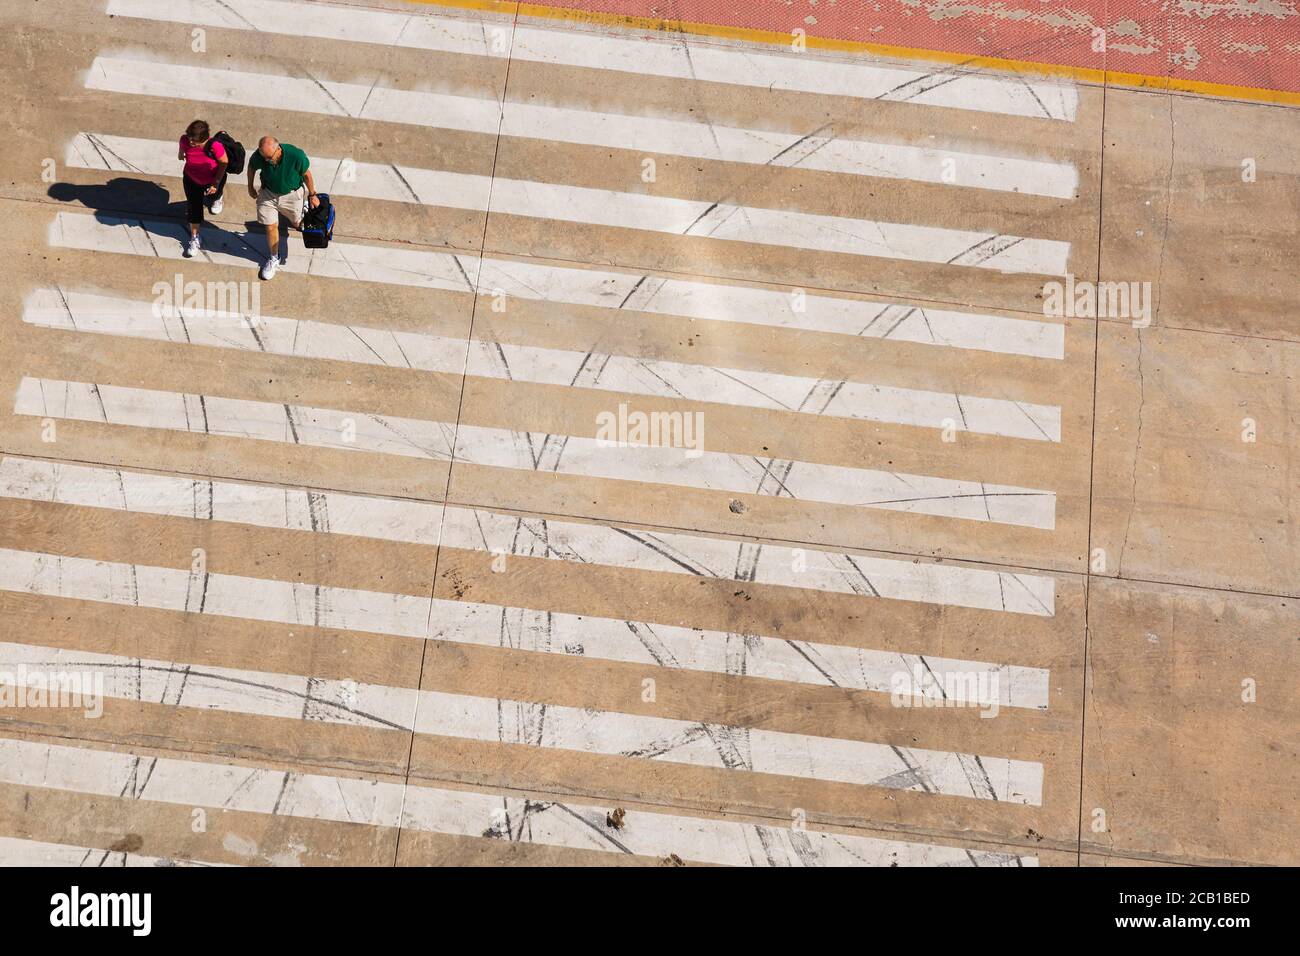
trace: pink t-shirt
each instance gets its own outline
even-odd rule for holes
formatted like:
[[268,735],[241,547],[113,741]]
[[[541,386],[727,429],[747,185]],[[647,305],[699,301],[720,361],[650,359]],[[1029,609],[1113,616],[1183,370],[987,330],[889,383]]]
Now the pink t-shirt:
[[207,186],[215,183],[220,160],[226,159],[226,153],[220,142],[211,141],[212,151],[217,159],[210,157],[206,151],[207,144],[200,146],[191,145],[187,137],[183,135],[178,143],[185,157],[184,175],[197,184]]

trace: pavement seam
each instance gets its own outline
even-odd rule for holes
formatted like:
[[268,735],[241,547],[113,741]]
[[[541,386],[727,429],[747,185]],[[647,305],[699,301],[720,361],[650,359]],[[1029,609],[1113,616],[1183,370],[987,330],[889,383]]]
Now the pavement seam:
[[[1092,571],[1093,510],[1095,490],[1097,399],[1099,378],[1100,324],[1094,322],[1094,356],[1091,422],[1091,436],[1089,446],[1089,477],[1087,535],[1083,581],[1084,585],[1083,610],[1083,641],[1081,670],[1079,784],[1077,803],[1078,825],[1076,848],[1076,866],[1082,866],[1083,797],[1085,784],[1087,703],[1090,633],[1091,629],[1090,614]],[[1105,171],[1107,87],[1103,84],[1100,128],[1100,145],[1098,179],[1098,189],[1096,281],[1101,281],[1104,228],[1104,175]]]
[[[511,65],[513,60],[513,47],[518,21],[518,5],[516,1],[510,29],[510,43],[507,53],[501,89],[501,107],[498,111],[498,128],[495,136],[487,199],[483,215],[483,227],[479,243],[478,264],[474,281],[470,284],[473,297],[471,305],[469,325],[465,333],[466,342],[465,361],[460,377],[460,390],[442,499],[442,519],[439,524],[438,541],[434,551],[434,558],[429,590],[430,611],[426,621],[426,633],[431,623],[436,597],[442,532],[456,458],[455,453],[458,441],[460,420],[463,409],[475,317],[477,313],[486,242],[490,221],[495,175],[501,142]],[[402,801],[397,822],[392,866],[396,868],[399,864],[406,792],[410,785],[414,746],[419,718],[419,698],[417,694],[404,777]],[[422,687],[429,643],[426,639],[421,647],[421,662],[417,682],[417,690]],[[480,29],[487,31],[487,21],[480,21]],[[509,837],[509,820],[507,815],[506,832]]]

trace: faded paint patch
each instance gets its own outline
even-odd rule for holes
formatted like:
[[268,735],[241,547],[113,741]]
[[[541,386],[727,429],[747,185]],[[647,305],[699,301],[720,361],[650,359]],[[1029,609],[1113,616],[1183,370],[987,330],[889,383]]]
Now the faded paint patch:
[[242,837],[234,833],[227,833],[222,842],[223,848],[232,853],[245,858],[254,858],[259,851],[256,841]]
[[1178,7],[1181,12],[1205,19],[1221,14],[1227,17],[1245,17],[1264,16],[1282,19],[1300,16],[1300,11],[1289,5],[1278,0],[1233,0],[1225,3],[1203,2],[1196,0],[1179,0]]
[[1089,30],[1098,23],[1091,13],[1071,9],[1039,10],[1009,8],[999,3],[982,4],[963,0],[935,0],[924,7],[932,21],[952,20],[963,18],[983,18],[1021,23],[1039,24],[1056,29],[1082,29]]
[[1174,53],[1170,55],[1170,59],[1173,64],[1180,66],[1189,71],[1194,71],[1202,58],[1193,44],[1187,43],[1184,49],[1181,53]]

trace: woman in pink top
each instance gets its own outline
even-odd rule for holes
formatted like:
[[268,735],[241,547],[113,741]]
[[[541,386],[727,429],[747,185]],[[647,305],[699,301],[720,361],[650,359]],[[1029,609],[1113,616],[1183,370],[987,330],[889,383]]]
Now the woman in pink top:
[[179,143],[178,159],[184,160],[183,186],[187,204],[187,219],[191,234],[183,253],[185,257],[192,257],[200,248],[199,229],[204,220],[204,207],[207,206],[214,215],[221,212],[223,194],[227,176],[228,157],[223,146],[215,140],[210,141],[209,125],[201,120],[195,120],[187,128]]

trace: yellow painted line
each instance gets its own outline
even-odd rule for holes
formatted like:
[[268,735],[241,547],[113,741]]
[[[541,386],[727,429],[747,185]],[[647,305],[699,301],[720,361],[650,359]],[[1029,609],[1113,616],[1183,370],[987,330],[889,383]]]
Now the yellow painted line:
[[[1280,105],[1300,105],[1300,93],[1273,89],[1037,62],[822,37],[807,35],[805,41],[806,47],[832,51],[862,53],[884,57],[935,62],[956,66],[987,69],[1016,73],[1065,77],[1080,82],[1256,101]],[[758,29],[591,11],[508,0],[412,0],[427,5],[492,12],[528,17],[588,23],[645,31],[688,34],[790,47],[792,34]]]
[[1295,92],[1194,80],[1115,71],[1105,71],[1106,83],[1144,89],[1156,89],[1235,99],[1252,100],[1279,105],[1300,105],[1300,92]]

